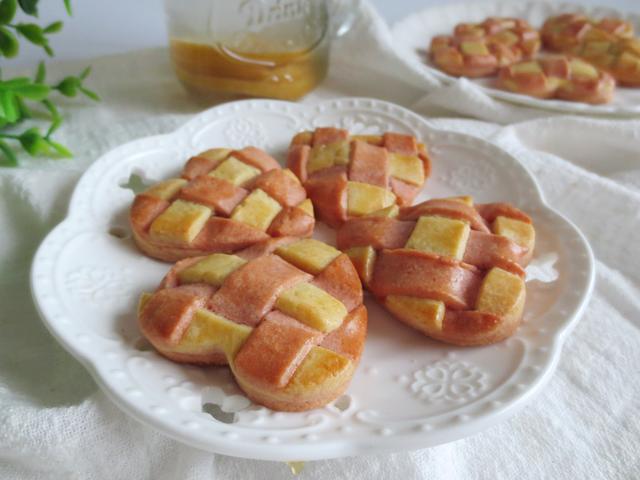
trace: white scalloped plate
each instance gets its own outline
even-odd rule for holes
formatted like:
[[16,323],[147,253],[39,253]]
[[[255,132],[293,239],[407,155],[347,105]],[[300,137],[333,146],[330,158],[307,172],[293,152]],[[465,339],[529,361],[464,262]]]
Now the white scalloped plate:
[[[456,3],[433,6],[411,14],[393,25],[392,32],[394,43],[400,53],[408,60],[408,64],[419,73],[434,76],[445,83],[452,83],[459,80],[441,71],[431,64],[427,58],[426,52],[433,36],[441,34],[449,34],[456,24],[463,22],[479,22],[490,16],[506,16],[522,18],[528,21],[536,28],[540,28],[547,17],[568,12],[582,13],[597,18],[608,16],[622,18],[629,21],[640,31],[640,15],[623,13],[612,8],[542,1],[519,2],[499,0],[468,3]],[[640,88],[628,88],[618,87],[611,103],[606,105],[595,105],[551,99],[543,100],[498,89],[492,86],[493,79],[467,79],[473,83],[481,87],[489,96],[509,102],[536,108],[576,114],[595,115],[634,116],[640,115]]]
[[[64,347],[86,366],[103,390],[128,414],[170,436],[198,448],[229,455],[270,460],[310,460],[427,447],[458,439],[488,427],[522,407],[553,373],[564,340],[586,304],[594,278],[593,258],[587,243],[575,227],[545,204],[534,180],[518,160],[488,142],[464,134],[435,130],[424,119],[398,106],[372,99],[340,99],[308,105],[262,100],[229,103],[203,112],[174,133],[140,139],[116,148],[96,161],[79,181],[71,201],[68,217],[47,236],[36,254],[32,269],[32,292],[45,324]],[[241,395],[226,368],[202,368],[174,364],[144,346],[134,318],[138,294],[153,289],[170,266],[141,255],[127,234],[127,211],[134,194],[121,186],[134,171],[155,180],[177,173],[187,157],[209,147],[258,145],[281,159],[293,133],[321,125],[341,126],[359,134],[393,130],[413,134],[429,143],[435,169],[422,197],[469,193],[482,202],[501,200],[513,202],[531,214],[538,232],[537,254],[528,272],[528,300],[523,324],[511,339],[496,345],[480,348],[458,348],[434,342],[393,320],[383,309],[367,298],[370,326],[364,356],[346,396],[323,409],[302,413],[278,413],[252,404]],[[203,404],[216,403],[222,411],[235,412],[235,423],[224,423],[203,412]],[[332,235],[327,228],[318,228],[318,235],[329,239]]]

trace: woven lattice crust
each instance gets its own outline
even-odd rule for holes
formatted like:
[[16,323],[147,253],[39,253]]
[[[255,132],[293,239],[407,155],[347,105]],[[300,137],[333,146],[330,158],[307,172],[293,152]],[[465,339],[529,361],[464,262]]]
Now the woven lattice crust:
[[617,82],[625,85],[636,86],[640,85],[640,39],[634,36],[634,29],[630,22],[614,18],[604,18],[599,21],[580,14],[564,14],[548,18],[541,30],[541,36],[545,47],[553,51],[561,52],[579,57],[596,67],[606,71],[612,75]]
[[298,179],[287,169],[281,169],[278,163],[266,153],[254,147],[248,147],[242,150],[212,149],[191,158],[187,163],[180,178],[174,178],[158,183],[136,197],[130,211],[130,221],[136,242],[140,249],[148,255],[168,262],[215,252],[233,252],[271,238],[287,236],[309,237],[313,231],[314,225],[313,207]]
[[564,100],[584,102],[594,104],[604,104],[612,100],[616,84],[615,79],[608,73],[578,58],[565,55],[554,55],[515,64],[500,70],[498,81],[498,86],[503,89],[540,98],[556,98]]
[[202,364],[228,364],[240,386],[251,399],[273,409],[296,411],[319,407],[334,399],[346,389],[361,355],[366,334],[367,314],[362,302],[362,289],[357,273],[348,257],[333,247],[312,239],[281,238],[260,243],[234,254],[213,254],[205,257],[189,258],[176,263],[153,294],[144,294],[141,300],[138,315],[140,329],[160,353],[175,361]]
[[533,57],[539,50],[541,42],[538,32],[534,29],[524,20],[512,18],[489,18],[482,22],[475,24],[463,23],[456,26],[452,35],[442,35],[434,37],[431,42],[429,54],[432,61],[438,68],[453,76],[478,77],[490,76],[497,73],[498,69]]
[[430,161],[426,146],[418,142],[413,136],[394,133],[386,133],[382,135],[350,136],[347,130],[332,128],[319,128],[312,132],[302,132],[294,137],[289,148],[288,166],[302,182],[317,211],[318,217],[333,227],[337,227],[349,218],[361,216],[391,205],[409,205],[421,189],[430,173]]
[[487,204],[474,206],[470,197],[459,197],[452,199],[437,199],[394,211],[390,209],[365,217],[347,221],[337,233],[338,246],[350,256],[364,284],[390,312],[403,322],[438,340],[459,345],[478,345],[500,341],[513,333],[520,322],[525,300],[524,268],[528,263],[534,250],[535,233],[529,216],[507,204]]

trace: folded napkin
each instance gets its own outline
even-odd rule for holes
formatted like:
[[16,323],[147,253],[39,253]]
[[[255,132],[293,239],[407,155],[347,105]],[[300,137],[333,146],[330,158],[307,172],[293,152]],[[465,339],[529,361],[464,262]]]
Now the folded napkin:
[[[556,375],[534,401],[511,419],[470,438],[424,450],[307,463],[298,479],[360,479],[381,478],[424,479],[545,478],[635,478],[640,470],[640,381],[640,275],[638,271],[640,218],[640,123],[559,117],[521,122],[505,127],[475,120],[429,118],[432,125],[483,137],[518,155],[538,180],[550,204],[570,218],[587,235],[596,253],[598,277],[595,293],[582,320],[567,341]],[[32,255],[45,234],[64,218],[69,196],[78,177],[99,155],[122,143],[143,136],[171,131],[205,107],[184,94],[170,68],[167,51],[159,49],[95,59],[91,84],[104,97],[100,105],[71,101],[58,138],[77,154],[73,160],[23,159],[20,169],[0,169],[0,428],[0,478],[5,479],[238,479],[288,478],[286,464],[246,460],[207,453],[180,444],[129,418],[107,399],[80,364],[60,347],[42,325],[30,296],[28,275]],[[330,79],[304,101],[347,95],[376,96],[412,107],[424,95],[420,87],[385,42],[389,31],[375,12],[365,3],[357,29],[336,48]],[[81,70],[85,62],[50,65],[51,78]],[[380,59],[395,58],[392,68],[380,69]],[[421,106],[431,116],[441,112],[440,108]]]

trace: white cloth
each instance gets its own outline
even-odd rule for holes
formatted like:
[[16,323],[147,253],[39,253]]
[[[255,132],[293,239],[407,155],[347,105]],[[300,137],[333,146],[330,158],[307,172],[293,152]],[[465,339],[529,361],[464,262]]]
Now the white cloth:
[[[572,219],[588,237],[598,259],[597,288],[586,312],[567,342],[555,376],[535,401],[509,420],[472,437],[438,447],[410,452],[307,463],[299,479],[355,479],[388,478],[414,479],[555,478],[637,478],[640,470],[640,279],[638,268],[640,219],[640,122],[554,117],[504,127],[478,121],[454,119],[433,120],[435,125],[487,138],[518,154],[537,178],[550,204]],[[50,229],[64,218],[69,196],[77,179],[90,163],[112,147],[138,137],[172,130],[205,106],[187,97],[176,81],[164,49],[96,59],[91,84],[104,97],[100,105],[82,101],[67,102],[65,123],[57,136],[77,154],[73,160],[23,159],[20,169],[0,169],[0,479],[241,479],[288,478],[286,464],[237,459],[195,450],[167,438],[123,414],[98,389],[82,366],[58,346],[42,325],[30,298],[28,276],[30,260],[39,242]],[[358,28],[342,44],[326,84],[304,101],[343,95],[375,96],[410,106],[424,95],[398,59],[384,76],[376,67],[392,55],[385,24],[365,5]],[[79,71],[84,64],[51,65],[51,77]]]

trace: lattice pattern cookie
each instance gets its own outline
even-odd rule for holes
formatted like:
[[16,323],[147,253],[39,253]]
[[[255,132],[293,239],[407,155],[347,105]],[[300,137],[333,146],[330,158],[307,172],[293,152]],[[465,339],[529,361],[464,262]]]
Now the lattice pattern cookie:
[[567,53],[578,56],[599,68],[608,71],[619,83],[632,86],[640,86],[640,39],[634,37],[634,30],[631,23],[615,18],[604,18],[598,21],[579,14],[565,14],[548,18],[542,28],[541,34],[545,47],[551,50]]
[[614,78],[608,73],[578,58],[561,55],[562,56],[550,56],[518,63],[501,69],[498,79],[498,86],[503,89],[540,98],[557,98],[565,100],[584,102],[594,104],[603,104],[612,101],[616,83]]
[[533,57],[538,51],[540,47],[540,38],[538,32],[534,29],[524,20],[512,18],[488,18],[482,22],[475,24],[466,23],[458,24],[455,28],[452,36],[444,35],[437,36],[432,39],[430,47],[430,57],[433,63],[440,69],[453,76],[481,77],[494,75],[502,67]]
[[175,264],[154,294],[144,294],[140,302],[138,316],[140,329],[158,351],[174,361],[204,364],[229,364],[241,388],[252,400],[276,410],[297,411],[319,407],[333,400],[346,389],[361,355],[366,334],[367,312],[362,303],[362,289],[357,273],[348,257],[333,247],[313,239],[280,238],[266,241],[232,255],[218,253],[203,257],[185,259]]
[[361,216],[389,206],[410,204],[422,187],[430,172],[430,161],[426,147],[412,136],[395,133],[365,136],[350,136],[347,130],[332,128],[318,128],[313,132],[303,132],[296,135],[291,142],[288,158],[288,166],[301,180],[321,219],[335,228],[349,218]]
[[524,268],[530,260],[535,246],[535,233],[529,216],[507,204],[497,203],[474,206],[471,197],[457,197],[452,199],[437,199],[394,211],[388,210],[346,222],[337,233],[337,244],[351,258],[364,284],[395,317],[429,336],[445,342],[461,345],[480,345],[499,341],[511,335],[520,323],[525,300]]
[[302,185],[290,170],[281,168],[273,158],[257,148],[248,147],[241,150],[212,149],[191,158],[187,163],[180,178],[174,178],[158,183],[136,197],[130,211],[130,221],[137,246],[148,255],[168,262],[215,252],[232,252],[274,237],[291,236],[306,237],[311,235],[315,223],[312,205]]

